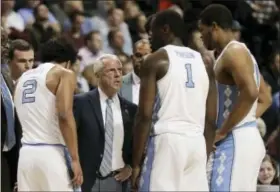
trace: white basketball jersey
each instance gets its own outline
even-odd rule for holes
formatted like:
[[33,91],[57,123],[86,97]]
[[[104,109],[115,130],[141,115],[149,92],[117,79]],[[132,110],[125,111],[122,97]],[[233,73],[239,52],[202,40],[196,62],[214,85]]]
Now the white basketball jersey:
[[154,108],[153,119],[153,130],[155,134],[168,133],[174,133],[185,134],[191,136],[202,135],[204,131],[206,107],[206,103],[209,87],[209,79],[201,54],[189,48],[171,45],[169,45],[162,48],[167,52],[169,60],[169,67],[165,76],[157,82],[157,94]]
[[14,100],[15,105],[18,117],[20,121],[22,128],[23,135],[22,139],[22,143],[28,143],[61,144],[65,144],[59,126],[58,118],[56,108],[56,96],[47,88],[46,83],[46,77],[48,73],[55,65],[50,63],[40,64],[37,69],[32,69],[24,73],[18,81],[15,91]]
[[[218,91],[217,114],[217,119],[216,124],[219,129],[222,125],[225,119],[227,118],[236,102],[239,94],[239,91],[236,85],[226,85],[222,84],[217,81],[216,82],[217,87]],[[245,47],[252,59],[254,70],[254,77],[256,84],[259,90],[260,82],[260,74],[257,62],[252,54],[245,44],[237,41],[230,41],[223,50],[220,55],[217,59],[214,67],[215,69],[216,65],[221,57],[229,46],[231,44],[239,44]],[[243,120],[239,122],[236,126],[237,127],[249,126],[250,124],[251,123],[256,121],[256,120],[257,98],[252,107]]]

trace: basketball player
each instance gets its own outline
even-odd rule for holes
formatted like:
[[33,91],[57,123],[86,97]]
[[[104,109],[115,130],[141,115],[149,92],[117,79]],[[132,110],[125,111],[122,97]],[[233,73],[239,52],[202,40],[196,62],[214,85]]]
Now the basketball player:
[[41,60],[43,63],[36,68],[23,73],[17,83],[14,97],[17,113],[22,126],[23,135],[18,167],[18,191],[74,191],[69,176],[73,177],[72,181],[75,187],[80,186],[83,180],[77,149],[77,140],[75,122],[72,111],[73,96],[76,85],[76,78],[74,73],[69,69],[76,60],[76,53],[72,46],[63,39],[52,39],[42,46],[41,50]]
[[[204,131],[206,107],[210,110],[213,106],[207,100],[212,91],[209,81],[208,75],[201,56],[198,52],[184,46],[181,39],[182,35],[181,28],[184,24],[180,15],[171,10],[167,10],[157,13],[152,24],[152,37],[151,42],[154,53],[148,56],[141,67],[141,71],[140,75],[141,79],[139,109],[134,132],[133,167],[132,185],[134,190],[145,191],[208,191],[208,186],[206,172],[206,151],[205,140],[203,135]],[[143,161],[143,155],[148,137],[149,137],[146,154],[139,184],[138,179]],[[214,125],[215,118],[211,119],[207,119],[208,124],[211,120]],[[207,117],[216,117],[212,114]]]
[[257,100],[259,92],[260,79],[258,67],[256,61],[248,49],[245,44],[236,41],[231,29],[233,20],[231,13],[225,6],[213,4],[205,9],[201,14],[200,19],[200,29],[204,43],[209,50],[215,50],[219,55],[216,59],[214,70],[218,91],[218,97],[217,128],[215,141],[216,149],[213,155],[213,161],[210,182],[210,191],[256,191],[257,178],[260,165],[265,153],[264,145],[256,124],[256,117]]

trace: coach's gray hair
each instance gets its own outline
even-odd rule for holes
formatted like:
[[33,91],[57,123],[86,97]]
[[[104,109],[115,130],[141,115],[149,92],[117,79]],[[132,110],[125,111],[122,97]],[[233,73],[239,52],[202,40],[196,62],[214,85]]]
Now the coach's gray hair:
[[94,65],[94,74],[96,74],[100,72],[104,67],[104,63],[103,60],[106,59],[111,59],[117,61],[121,64],[122,64],[118,57],[116,55],[110,54],[105,54],[101,56],[95,61],[93,67]]

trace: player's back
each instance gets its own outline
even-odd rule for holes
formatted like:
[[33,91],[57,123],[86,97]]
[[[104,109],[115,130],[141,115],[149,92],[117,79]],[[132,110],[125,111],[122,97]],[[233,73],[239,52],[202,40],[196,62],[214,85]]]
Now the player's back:
[[157,81],[157,93],[153,116],[154,130],[155,134],[168,133],[175,133],[191,135],[202,135],[204,131],[206,104],[209,86],[209,80],[206,69],[201,56],[199,53],[189,48],[171,45],[169,45],[162,48],[167,52],[169,60],[169,67],[167,72],[164,77]]
[[47,75],[49,72],[55,65],[51,63],[46,63],[38,66],[38,68],[30,70],[24,73],[18,81],[17,84],[14,97],[14,101],[16,109],[20,122],[22,126],[23,135],[22,139],[22,143],[35,143],[58,144],[64,144],[64,141],[60,131],[56,108],[56,97],[48,88],[46,84]]

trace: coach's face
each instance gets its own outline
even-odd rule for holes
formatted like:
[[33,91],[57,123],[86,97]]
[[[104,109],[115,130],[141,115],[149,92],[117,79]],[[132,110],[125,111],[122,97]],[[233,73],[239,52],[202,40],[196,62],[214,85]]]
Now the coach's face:
[[34,52],[31,48],[30,50],[26,51],[15,50],[14,53],[12,60],[9,63],[9,68],[10,66],[12,76],[14,80],[17,80],[22,74],[23,73],[28,70],[33,68],[34,62]]
[[199,29],[201,33],[203,42],[206,47],[208,50],[212,50],[216,48],[215,47],[216,42],[215,44],[217,37],[217,27],[216,25],[210,26],[203,24],[200,20],[199,25]]
[[102,72],[100,76],[100,84],[104,90],[105,89],[108,92],[114,94],[118,92],[121,86],[122,78],[122,65],[118,60],[109,58],[103,58],[102,61],[104,65]]

